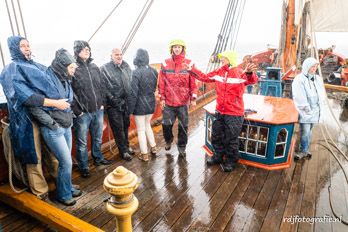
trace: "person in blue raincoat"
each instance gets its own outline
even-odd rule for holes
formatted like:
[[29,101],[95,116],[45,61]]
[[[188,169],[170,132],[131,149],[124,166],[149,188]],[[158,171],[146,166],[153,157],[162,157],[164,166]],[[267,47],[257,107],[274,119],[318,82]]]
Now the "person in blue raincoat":
[[[26,167],[30,187],[32,192],[39,197],[46,195],[48,191],[48,187],[42,172],[41,161],[41,155],[40,146],[38,143],[39,139],[37,126],[33,123],[25,106],[39,106],[54,107],[63,110],[71,106],[63,99],[59,99],[59,95],[54,91],[55,87],[47,80],[46,67],[38,63],[34,62],[31,58],[31,50],[27,39],[20,36],[10,36],[7,41],[12,60],[10,64],[5,67],[0,76],[0,80],[7,100],[7,104],[9,113],[11,142],[15,155]],[[44,91],[55,93],[46,97],[41,93]],[[27,85],[22,84],[27,81]]]
[[306,157],[310,158],[311,154],[309,150],[312,134],[312,129],[314,124],[318,123],[321,117],[322,117],[321,112],[323,110],[324,104],[325,89],[322,81],[320,77],[316,73],[319,63],[315,58],[310,57],[304,60],[302,65],[302,69],[301,73],[296,76],[292,84],[292,92],[294,103],[299,114],[300,132],[300,152],[295,154],[295,159],[297,160]]
[[[34,106],[29,106],[28,109],[33,119],[37,121],[40,127],[40,130],[44,140],[59,162],[58,172],[56,180],[56,196],[58,201],[65,205],[69,206],[75,204],[77,201],[73,198],[79,196],[83,193],[73,187],[71,178],[72,168],[71,148],[72,146],[72,134],[71,129],[73,122],[73,113],[70,107],[63,110],[57,109],[56,107]],[[46,71],[47,77],[47,81],[46,85],[55,87],[55,89],[48,88],[40,92],[45,96],[50,96],[59,95],[58,99],[65,99],[67,103],[71,104],[73,100],[73,92],[71,84],[71,81],[77,67],[75,58],[64,49],[59,49],[56,53],[55,57],[51,64]],[[29,84],[28,82],[24,82],[23,85]],[[30,87],[35,87],[35,85],[30,85]]]

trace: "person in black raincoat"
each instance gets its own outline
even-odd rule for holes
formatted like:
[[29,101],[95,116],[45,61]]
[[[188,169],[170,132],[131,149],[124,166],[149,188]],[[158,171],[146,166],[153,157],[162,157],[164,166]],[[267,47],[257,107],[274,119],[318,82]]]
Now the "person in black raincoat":
[[95,165],[107,165],[113,163],[109,160],[105,159],[101,151],[102,136],[103,132],[104,112],[104,96],[102,84],[102,75],[97,65],[92,62],[91,53],[91,49],[89,45],[86,41],[78,40],[74,42],[74,51],[75,57],[79,66],[76,70],[75,75],[72,81],[72,85],[74,92],[74,101],[72,107],[74,113],[77,117],[74,122],[74,126],[76,135],[77,151],[77,156],[78,166],[82,177],[89,177],[90,175],[88,164],[88,153],[87,146],[88,132],[89,130],[92,140],[92,155]]
[[131,93],[129,99],[129,112],[134,115],[137,131],[139,142],[140,150],[141,152],[138,157],[142,160],[147,161],[149,160],[147,142],[149,142],[150,146],[150,152],[155,155],[157,152],[156,144],[153,132],[151,126],[151,119],[155,110],[156,99],[155,98],[155,93],[157,85],[157,80],[158,72],[153,68],[149,66],[149,56],[147,51],[143,49],[138,49],[135,58],[133,62],[136,68],[132,74],[131,89]]
[[[64,110],[71,105],[61,98],[47,76],[46,72],[47,68],[39,63],[34,62],[31,58],[31,50],[27,39],[20,36],[10,36],[7,41],[11,56],[13,62],[5,67],[1,74],[0,79],[7,101],[8,110],[9,112],[11,144],[15,155],[26,167],[30,188],[33,193],[41,198],[45,196],[49,190],[42,171],[41,160],[41,146],[37,126],[32,121],[26,107],[31,106],[37,106],[54,107],[60,110]],[[57,164],[57,160],[55,159],[50,161]],[[44,93],[50,93],[47,95]]]
[[129,146],[128,133],[128,129],[130,125],[130,119],[128,105],[128,100],[130,92],[131,70],[127,62],[123,61],[122,57],[122,53],[121,49],[113,48],[111,56],[111,61],[105,64],[101,67],[101,71],[104,76],[104,82],[106,94],[106,108],[110,124],[121,156],[124,160],[129,161],[132,159],[133,151]]

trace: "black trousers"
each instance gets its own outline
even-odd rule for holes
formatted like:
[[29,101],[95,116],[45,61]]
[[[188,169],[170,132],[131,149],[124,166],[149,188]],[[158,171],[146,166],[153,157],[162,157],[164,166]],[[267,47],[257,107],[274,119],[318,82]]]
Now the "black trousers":
[[122,112],[112,107],[107,109],[107,112],[109,121],[116,143],[121,154],[128,152],[129,146],[128,133],[128,129],[130,125],[130,117],[127,111]]
[[219,113],[216,113],[216,119],[213,123],[212,128],[212,144],[215,150],[214,157],[215,159],[222,160],[223,156],[226,155],[226,162],[233,164],[238,162],[239,158],[239,141],[238,137],[240,133],[242,126],[244,118],[243,116],[239,116],[223,115]]
[[178,119],[178,144],[177,142],[178,148],[185,150],[187,144],[188,138],[187,131],[188,133],[188,106],[182,106],[174,107],[166,105],[163,110],[163,120],[162,124],[163,130],[163,135],[166,142],[166,143],[170,143],[172,142],[174,137],[172,132],[173,126],[176,120],[177,117]]

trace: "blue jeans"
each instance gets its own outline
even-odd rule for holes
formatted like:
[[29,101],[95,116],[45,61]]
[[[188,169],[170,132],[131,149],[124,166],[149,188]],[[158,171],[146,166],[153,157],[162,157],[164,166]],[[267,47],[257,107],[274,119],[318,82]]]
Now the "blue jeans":
[[77,145],[77,156],[78,166],[80,170],[88,170],[88,152],[87,148],[88,134],[89,129],[92,141],[92,155],[94,162],[98,163],[104,159],[103,155],[101,152],[101,148],[103,129],[104,114],[103,110],[97,110],[96,112],[90,113],[85,113],[81,116],[75,119],[74,125]]
[[59,163],[56,183],[57,187],[57,200],[68,200],[72,198],[72,192],[76,190],[72,186],[72,161],[71,154],[72,138],[71,127],[65,128],[60,127],[56,130],[52,130],[47,127],[41,127],[41,132],[44,139],[46,143],[57,159]]
[[301,152],[306,153],[308,153],[310,144],[311,142],[312,133],[312,129],[314,125],[313,123],[300,123],[300,136]]

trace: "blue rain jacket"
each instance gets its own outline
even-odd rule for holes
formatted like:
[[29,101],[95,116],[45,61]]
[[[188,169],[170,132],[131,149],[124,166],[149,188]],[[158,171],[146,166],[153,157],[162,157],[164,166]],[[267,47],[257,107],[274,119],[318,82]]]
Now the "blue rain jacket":
[[23,164],[37,164],[37,158],[35,149],[32,124],[28,113],[24,105],[24,104],[29,98],[35,94],[54,99],[60,99],[62,98],[53,81],[46,73],[47,69],[48,68],[31,60],[29,62],[19,49],[19,44],[21,40],[26,38],[18,36],[13,36],[8,39],[8,45],[13,62],[5,67],[0,76],[0,81],[3,87],[4,92],[7,99],[7,102],[9,113],[11,138],[12,146],[16,156],[20,159]]
[[292,93],[294,102],[297,109],[299,113],[299,123],[318,123],[321,116],[321,112],[323,109],[325,98],[326,95],[324,86],[320,76],[313,74],[308,73],[309,69],[314,65],[319,62],[315,59],[310,57],[305,60],[302,65],[302,72],[295,77],[292,84]]

